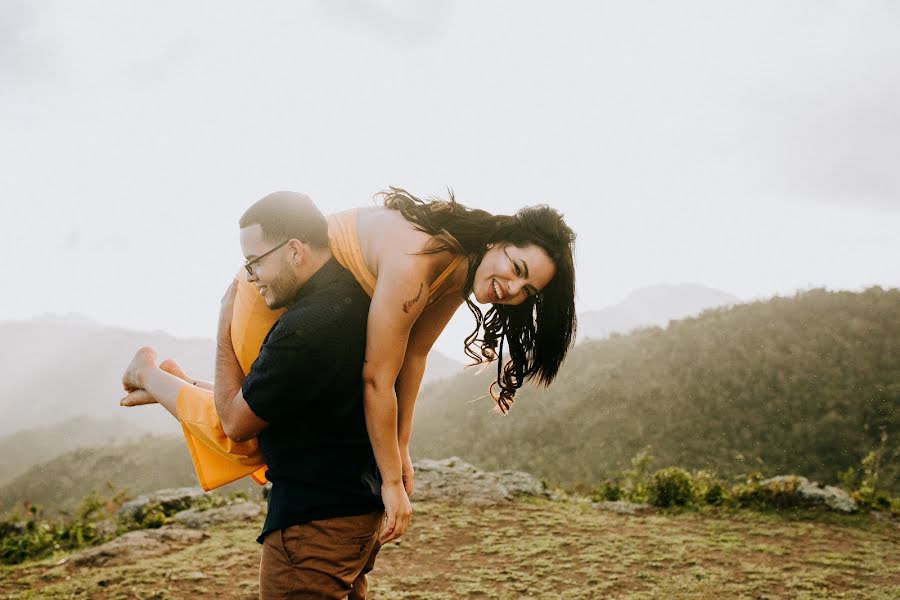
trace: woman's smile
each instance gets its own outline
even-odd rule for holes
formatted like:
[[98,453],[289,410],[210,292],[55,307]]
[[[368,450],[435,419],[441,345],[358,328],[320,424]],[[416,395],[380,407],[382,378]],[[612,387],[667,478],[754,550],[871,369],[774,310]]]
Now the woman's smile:
[[495,278],[492,281],[493,302],[494,301],[496,302],[501,301],[505,298],[505,294],[503,292],[501,287]]
[[483,304],[487,303],[513,305],[518,305],[544,288],[555,273],[555,266],[545,251],[536,245],[530,244],[520,247],[511,244],[501,245],[492,245],[484,255],[475,275],[477,283],[473,288],[476,301]]

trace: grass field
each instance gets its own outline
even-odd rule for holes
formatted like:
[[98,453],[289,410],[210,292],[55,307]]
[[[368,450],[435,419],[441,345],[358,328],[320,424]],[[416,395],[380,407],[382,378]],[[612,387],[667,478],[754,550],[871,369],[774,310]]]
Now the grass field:
[[[416,503],[412,527],[404,538],[383,548],[371,578],[371,598],[435,600],[463,598],[630,598],[830,598],[900,599],[900,525],[895,521],[880,520],[870,515],[849,516],[761,514],[748,511],[702,514],[690,512],[629,516],[597,511],[584,502],[526,501],[496,508],[480,509]],[[65,555],[12,567],[0,567],[0,598],[45,599],[93,598],[159,600],[182,598],[256,599],[260,547],[254,541],[260,523],[235,523],[212,528],[210,539],[172,554],[122,567],[76,568],[60,563]]]

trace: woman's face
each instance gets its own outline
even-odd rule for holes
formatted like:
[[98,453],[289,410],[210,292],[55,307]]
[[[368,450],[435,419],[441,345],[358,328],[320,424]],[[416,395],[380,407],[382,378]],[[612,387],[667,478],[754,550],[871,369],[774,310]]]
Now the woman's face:
[[548,284],[555,274],[555,265],[543,248],[533,244],[520,247],[510,244],[499,243],[489,247],[475,273],[472,291],[477,302],[484,304],[518,305],[530,296],[540,292]]

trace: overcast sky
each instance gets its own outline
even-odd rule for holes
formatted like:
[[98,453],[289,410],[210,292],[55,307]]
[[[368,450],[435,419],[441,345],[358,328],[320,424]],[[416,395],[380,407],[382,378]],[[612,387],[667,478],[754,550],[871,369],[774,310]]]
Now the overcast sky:
[[244,208],[273,189],[305,190],[327,212],[372,203],[372,194],[393,184],[427,196],[453,188],[459,201],[499,213],[542,202],[561,209],[578,234],[579,311],[616,303],[636,288],[659,283],[698,282],[749,300],[817,286],[839,289],[900,285],[900,5],[891,1],[725,2],[431,2],[427,1],[145,2],[3,0],[0,4],[0,249],[5,269],[0,320],[74,311],[105,323],[211,338],[221,292],[241,262],[236,222]]

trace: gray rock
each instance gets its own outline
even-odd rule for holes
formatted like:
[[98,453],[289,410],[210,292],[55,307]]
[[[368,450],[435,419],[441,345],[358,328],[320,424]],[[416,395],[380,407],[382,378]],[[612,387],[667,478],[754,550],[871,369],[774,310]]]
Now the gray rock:
[[648,504],[642,503],[636,503],[618,500],[620,501],[612,501],[592,502],[591,507],[598,509],[623,514],[634,515],[652,511],[652,507]]
[[488,506],[509,502],[519,495],[549,497],[549,493],[538,479],[527,473],[515,471],[485,472],[455,456],[441,460],[424,459],[414,463],[415,473],[414,488],[411,500],[416,501],[437,501],[455,505]]
[[848,513],[858,511],[857,503],[844,491],[834,486],[822,486],[815,482],[810,482],[806,477],[789,475],[770,478],[760,482],[760,486],[773,487],[779,489],[789,490],[796,485],[795,492],[804,503],[813,506],[825,506],[833,510]]
[[209,535],[203,532],[189,529],[164,527],[159,529],[139,530],[127,533],[102,545],[79,552],[71,556],[68,561],[70,565],[82,567],[112,566],[130,564],[142,559],[162,556],[207,539]]
[[237,521],[253,520],[259,517],[262,512],[260,504],[253,502],[239,502],[221,507],[205,510],[200,510],[193,508],[179,512],[174,515],[175,522],[182,526],[195,529],[202,529],[216,524]]
[[130,501],[123,504],[119,510],[119,518],[126,519],[138,519],[147,505],[159,503],[168,514],[189,508],[199,499],[205,495],[201,487],[184,487],[159,490],[151,493],[142,495]]

